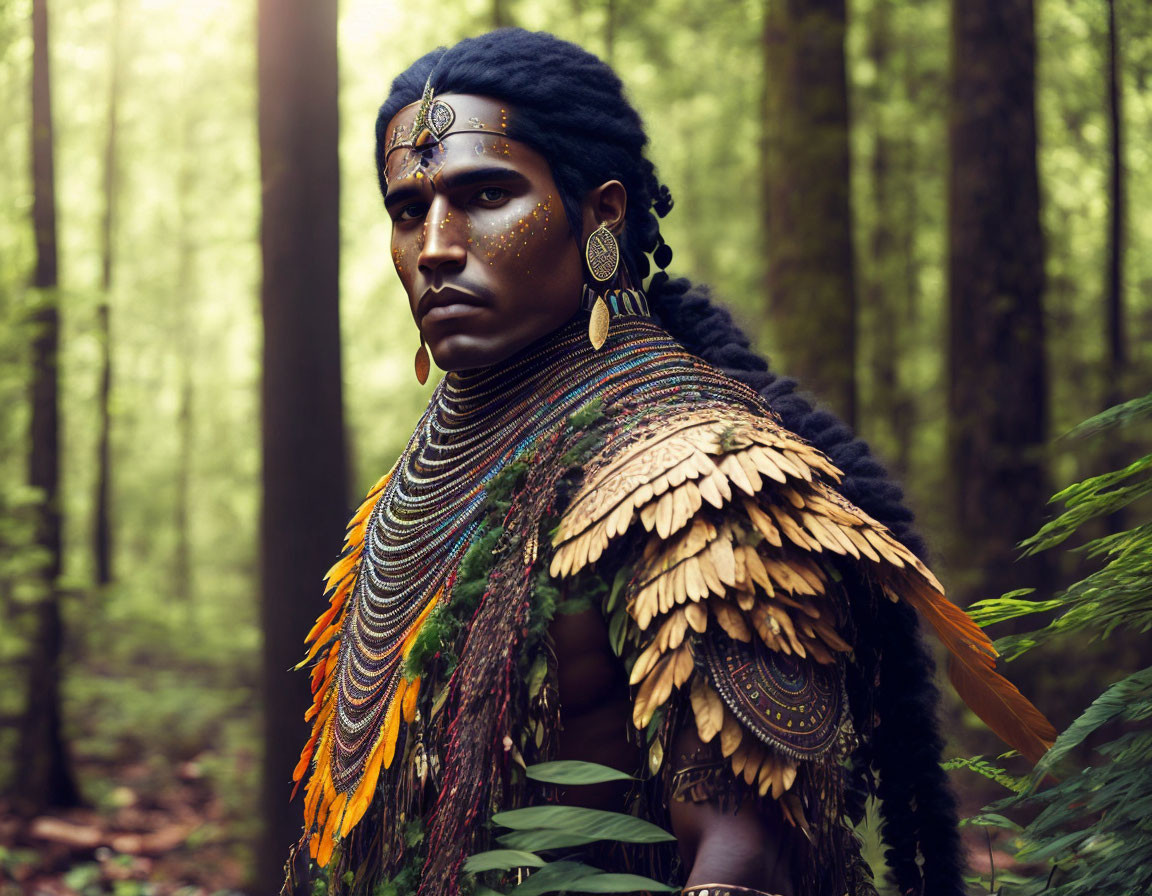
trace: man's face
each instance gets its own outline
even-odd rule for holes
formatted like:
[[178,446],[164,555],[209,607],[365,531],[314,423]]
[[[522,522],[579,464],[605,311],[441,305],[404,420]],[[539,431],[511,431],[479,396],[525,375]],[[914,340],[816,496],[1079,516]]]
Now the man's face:
[[[412,314],[438,366],[450,372],[496,364],[567,322],[579,309],[583,267],[577,241],[571,233],[549,165],[542,156],[524,144],[497,134],[467,131],[470,126],[504,130],[513,111],[488,98],[466,95],[447,95],[441,98],[455,111],[454,132],[429,147],[395,149],[387,158],[385,205],[393,222],[392,258],[409,298]],[[398,111],[386,130],[389,141],[398,126],[407,134],[418,108],[414,105]]]

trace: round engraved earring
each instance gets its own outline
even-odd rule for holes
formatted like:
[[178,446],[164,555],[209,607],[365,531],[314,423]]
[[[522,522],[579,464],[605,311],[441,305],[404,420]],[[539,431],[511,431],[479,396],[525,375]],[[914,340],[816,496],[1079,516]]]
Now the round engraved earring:
[[[609,229],[602,222],[589,237],[585,247],[585,261],[590,275],[597,284],[608,283],[614,279],[619,268],[620,254],[618,242]],[[590,311],[589,330],[589,339],[595,351],[599,350],[607,339],[609,325],[609,311],[602,294],[597,292]]]
[[420,345],[415,356],[415,375],[420,385],[424,385],[427,382],[430,370],[430,360],[428,351],[426,347],[423,335],[421,335]]

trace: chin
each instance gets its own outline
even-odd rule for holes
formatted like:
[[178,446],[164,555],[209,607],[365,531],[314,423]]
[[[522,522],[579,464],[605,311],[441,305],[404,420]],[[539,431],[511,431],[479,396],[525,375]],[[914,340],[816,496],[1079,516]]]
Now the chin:
[[513,355],[521,346],[509,343],[500,343],[482,342],[467,336],[455,336],[427,345],[438,368],[446,372],[460,372],[487,367],[500,363]]

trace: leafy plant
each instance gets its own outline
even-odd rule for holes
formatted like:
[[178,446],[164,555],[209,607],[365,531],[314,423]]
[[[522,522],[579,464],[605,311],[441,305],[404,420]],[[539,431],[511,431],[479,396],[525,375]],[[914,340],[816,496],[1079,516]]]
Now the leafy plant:
[[[501,812],[493,816],[493,823],[511,831],[496,838],[502,847],[471,856],[464,867],[467,873],[531,871],[508,892],[508,896],[535,896],[547,893],[599,893],[674,892],[678,888],[638,875],[606,872],[581,862],[566,860],[546,861],[539,853],[609,840],[621,843],[651,843],[676,839],[673,835],[654,824],[627,814],[562,805],[541,805]],[[630,779],[629,775],[599,764],[575,761],[556,761],[527,766],[526,775],[532,780],[569,786]],[[475,896],[504,896],[499,891],[479,885]]]
[[[1049,862],[1052,867],[1042,889],[1051,896],[1127,896],[1152,891],[1152,776],[1148,772],[1152,749],[1152,668],[1141,668],[1107,688],[1059,737],[1026,780],[1018,782],[978,759],[960,763],[1017,790],[1017,794],[990,806],[976,822],[1010,827],[1000,811],[1027,806],[1040,811],[1019,833],[1018,859]],[[1040,630],[1001,639],[998,644],[1008,656],[1016,656],[1059,635],[1077,634],[1098,640],[1123,629],[1143,633],[1152,628],[1152,522],[1145,520],[1126,530],[1090,540],[1078,549],[1104,565],[1049,600],[1027,600],[1023,591],[975,604],[971,613],[982,625],[1053,610],[1057,615]],[[1059,492],[1052,500],[1063,504],[1063,511],[1023,545],[1031,553],[1059,546],[1090,522],[1113,514],[1152,494],[1152,452],[1118,470],[1078,482]],[[1105,411],[1073,430],[1073,435],[1082,436],[1117,427],[1130,427],[1152,415],[1152,394]],[[1080,769],[1067,767],[1070,753],[1107,725],[1112,738],[1094,749],[1101,761]],[[1028,888],[1001,877],[1004,893],[1037,893],[1035,880]]]

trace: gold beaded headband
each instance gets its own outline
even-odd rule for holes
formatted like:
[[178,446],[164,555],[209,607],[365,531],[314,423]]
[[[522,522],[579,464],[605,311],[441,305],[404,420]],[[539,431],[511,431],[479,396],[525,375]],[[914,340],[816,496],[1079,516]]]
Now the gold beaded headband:
[[456,121],[456,112],[445,100],[434,98],[434,92],[429,75],[412,126],[406,131],[401,125],[395,128],[387,146],[385,157],[385,166],[389,156],[397,149],[414,149],[428,147],[441,142],[448,136],[458,133],[487,133],[507,137],[506,119],[501,121],[502,129],[490,127],[476,118],[470,118],[468,127],[452,128]]

